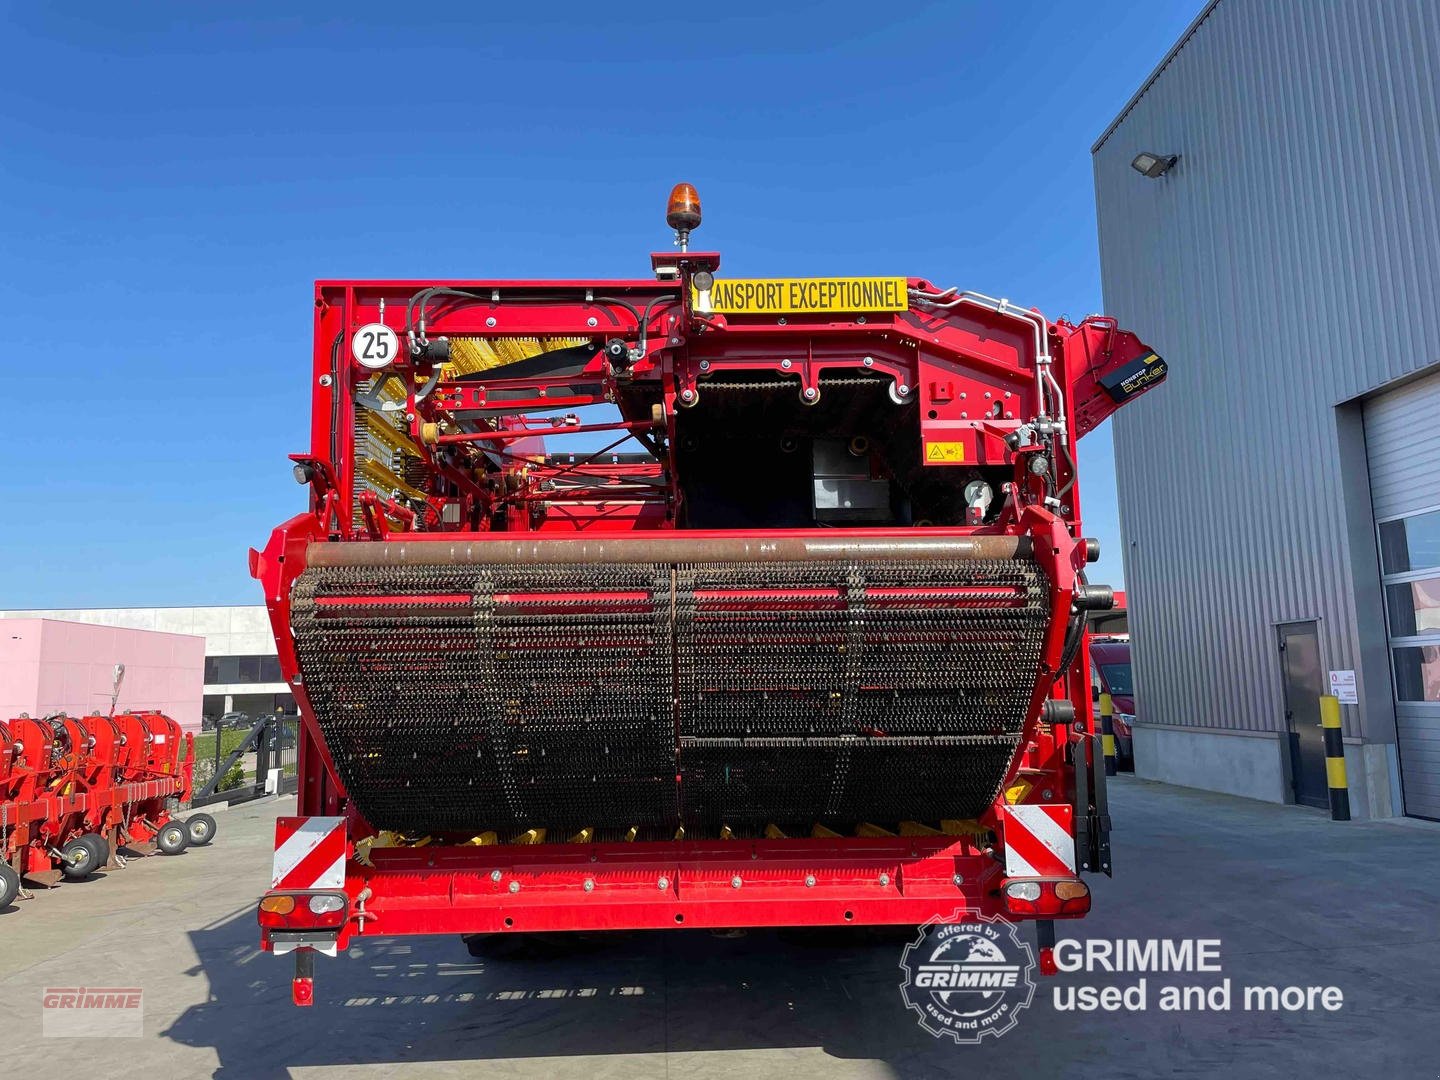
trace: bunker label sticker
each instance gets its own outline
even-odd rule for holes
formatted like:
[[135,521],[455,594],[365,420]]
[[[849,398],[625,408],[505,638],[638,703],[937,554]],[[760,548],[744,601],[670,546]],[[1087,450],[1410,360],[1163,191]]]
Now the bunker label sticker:
[[901,277],[860,277],[854,278],[766,279],[716,279],[710,291],[710,311],[731,314],[783,314],[800,313],[905,311],[909,307],[906,278]]
[[965,462],[964,443],[953,441],[937,442],[927,443],[926,452],[926,463],[931,464],[956,464]]
[[1100,379],[1099,382],[1115,403],[1122,403],[1156,383],[1163,381],[1168,373],[1168,364],[1152,351],[1133,360]]

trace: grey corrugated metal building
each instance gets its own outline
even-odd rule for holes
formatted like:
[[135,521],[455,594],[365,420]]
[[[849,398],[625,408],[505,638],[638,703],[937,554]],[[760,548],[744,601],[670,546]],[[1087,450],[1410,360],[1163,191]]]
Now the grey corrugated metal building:
[[[1105,307],[1172,362],[1168,383],[1117,414],[1115,442],[1137,691],[1136,771],[1156,778],[1266,799],[1325,805],[1325,776],[1315,699],[1330,688],[1330,672],[1354,672],[1358,702],[1343,708],[1351,798],[1358,816],[1440,815],[1440,5],[1402,0],[1220,0],[1210,3],[1093,148]],[[1159,177],[1144,176],[1133,160],[1142,152],[1179,159]]]

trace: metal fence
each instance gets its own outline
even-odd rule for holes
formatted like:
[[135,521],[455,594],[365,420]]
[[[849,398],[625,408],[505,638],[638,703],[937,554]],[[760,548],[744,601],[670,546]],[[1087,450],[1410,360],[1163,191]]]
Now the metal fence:
[[202,733],[196,740],[193,806],[242,802],[268,794],[294,792],[298,785],[298,717],[277,715],[259,718],[248,725],[220,724],[212,733]]

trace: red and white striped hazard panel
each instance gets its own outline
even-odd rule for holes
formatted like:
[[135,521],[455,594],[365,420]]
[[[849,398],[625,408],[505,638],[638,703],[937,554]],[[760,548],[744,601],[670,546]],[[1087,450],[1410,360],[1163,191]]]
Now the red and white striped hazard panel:
[[1072,824],[1073,808],[1065,804],[1018,804],[1005,807],[1004,838],[1007,877],[1073,877],[1076,873],[1076,855]]
[[338,889],[344,886],[347,839],[344,817],[312,817],[279,817],[276,823],[276,838],[271,887],[275,889]]

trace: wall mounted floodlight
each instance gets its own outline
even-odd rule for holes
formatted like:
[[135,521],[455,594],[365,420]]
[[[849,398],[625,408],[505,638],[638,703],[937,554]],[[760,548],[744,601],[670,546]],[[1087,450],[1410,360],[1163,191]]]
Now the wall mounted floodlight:
[[1131,163],[1131,167],[1144,176],[1153,179],[1159,178],[1169,171],[1179,160],[1179,155],[1166,155],[1149,152],[1141,152],[1135,156]]

